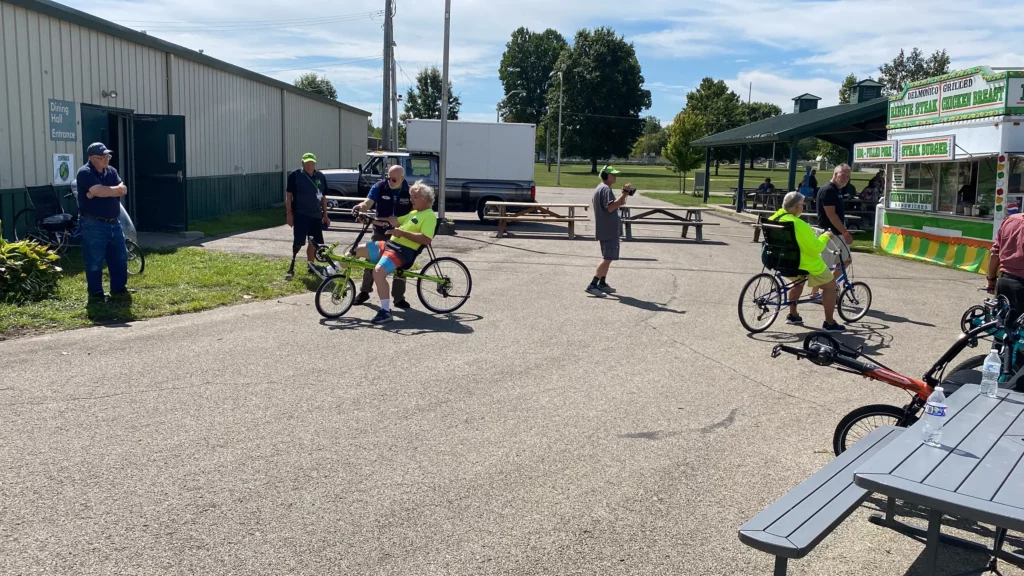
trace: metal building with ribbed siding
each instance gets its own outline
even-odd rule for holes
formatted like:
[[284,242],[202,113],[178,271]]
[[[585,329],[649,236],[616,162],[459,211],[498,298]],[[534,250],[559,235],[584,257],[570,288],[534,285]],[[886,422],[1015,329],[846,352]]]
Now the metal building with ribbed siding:
[[320,169],[355,167],[366,154],[368,112],[306,92],[293,86],[47,0],[0,0],[0,214],[4,237],[11,238],[16,212],[29,204],[26,187],[55,184],[59,193],[69,189],[56,165],[73,155],[72,173],[87,161],[83,152],[90,142],[102,141],[116,152],[112,161],[130,188],[125,204],[140,230],[186,230],[190,221],[269,206],[282,201],[285,173],[298,167],[302,152],[315,152]]

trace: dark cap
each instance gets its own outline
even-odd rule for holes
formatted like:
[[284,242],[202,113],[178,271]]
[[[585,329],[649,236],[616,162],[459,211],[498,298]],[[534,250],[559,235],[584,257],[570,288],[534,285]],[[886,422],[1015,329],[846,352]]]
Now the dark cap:
[[87,156],[91,157],[94,156],[104,156],[108,154],[113,154],[113,151],[109,149],[103,143],[97,142],[89,145],[87,149]]

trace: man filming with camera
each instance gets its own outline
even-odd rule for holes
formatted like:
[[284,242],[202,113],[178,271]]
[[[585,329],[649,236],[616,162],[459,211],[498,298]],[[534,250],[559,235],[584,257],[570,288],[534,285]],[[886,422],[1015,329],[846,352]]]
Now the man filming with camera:
[[596,188],[592,199],[596,231],[595,236],[600,243],[602,258],[591,283],[586,287],[586,292],[598,298],[603,298],[608,294],[613,294],[617,291],[606,282],[606,277],[612,262],[619,259],[620,239],[620,219],[619,208],[625,205],[628,197],[637,191],[628,183],[622,189],[621,196],[616,200],[612,188],[620,171],[607,165],[600,171],[601,182]]

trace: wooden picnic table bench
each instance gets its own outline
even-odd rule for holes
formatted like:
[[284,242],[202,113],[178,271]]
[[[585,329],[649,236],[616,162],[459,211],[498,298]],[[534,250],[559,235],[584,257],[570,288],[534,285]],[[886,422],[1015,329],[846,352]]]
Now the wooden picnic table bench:
[[[759,242],[761,231],[761,224],[774,214],[778,210],[747,210],[746,212],[750,214],[754,214],[758,216],[757,222],[744,222],[753,226],[754,233],[752,242]],[[800,217],[804,219],[811,225],[815,225],[817,220],[817,215],[812,213],[804,212]],[[846,215],[847,222],[854,221],[860,221],[862,217],[854,215]],[[852,234],[864,231],[862,230],[849,230]]]
[[712,209],[707,207],[676,207],[654,206],[633,206],[627,205],[620,208],[622,224],[625,230],[626,240],[632,240],[632,226],[636,224],[665,225],[682,226],[681,238],[686,238],[690,227],[696,228],[696,242],[703,242],[702,228],[707,225],[716,226],[720,224],[704,222],[701,216],[703,212]]
[[870,491],[855,484],[855,473],[867,462],[895,439],[900,437],[905,429],[892,426],[883,426],[874,430],[810,477],[739,528],[739,540],[753,548],[775,555],[774,576],[785,576],[789,559],[803,558],[869,497]]
[[[495,237],[499,238],[508,234],[507,225],[509,221],[524,222],[548,222],[567,223],[569,239],[575,239],[575,223],[589,221],[589,217],[576,215],[576,209],[589,210],[590,204],[511,202],[488,201],[485,205],[485,213],[486,219],[498,221],[498,231]],[[499,211],[495,217],[488,214],[488,208],[495,208]],[[567,213],[562,215],[553,209],[566,209]],[[508,208],[518,208],[513,212],[509,213]]]

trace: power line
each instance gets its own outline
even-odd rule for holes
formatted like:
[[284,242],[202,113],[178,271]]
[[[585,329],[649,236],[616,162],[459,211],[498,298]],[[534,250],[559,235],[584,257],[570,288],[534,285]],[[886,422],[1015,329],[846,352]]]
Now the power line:
[[136,20],[120,19],[115,21],[121,23],[146,24],[203,25],[247,25],[268,23],[273,24],[307,21],[319,21],[324,19],[343,18],[353,17],[352,18],[366,17],[383,14],[382,10],[357,13],[329,15],[318,17],[308,17],[289,19],[255,20],[230,21],[222,20],[194,20],[188,21],[180,20],[170,21]]
[[263,70],[260,67],[251,69],[264,73],[279,72],[320,68],[349,64],[353,64],[373,60],[379,60],[379,56],[373,56],[371,57],[364,57],[356,59],[346,60],[326,61],[307,63],[301,66],[292,68]]

